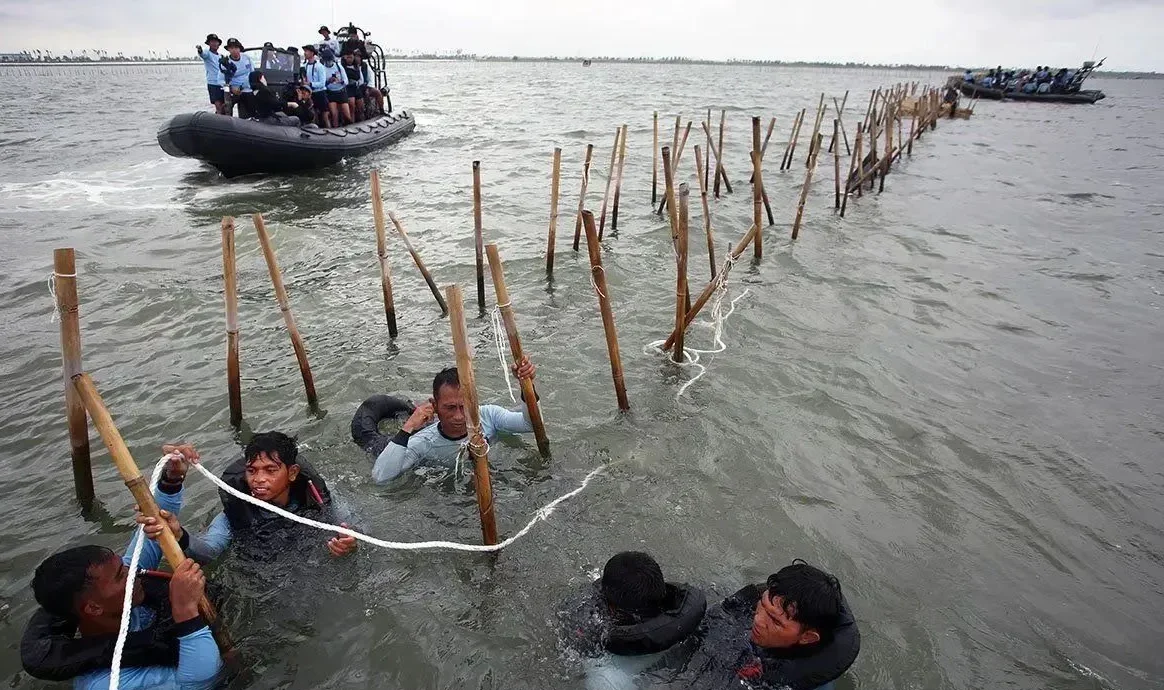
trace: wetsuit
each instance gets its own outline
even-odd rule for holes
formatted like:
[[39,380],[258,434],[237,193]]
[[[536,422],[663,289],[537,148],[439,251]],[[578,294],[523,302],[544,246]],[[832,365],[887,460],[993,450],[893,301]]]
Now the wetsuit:
[[[467,437],[453,438],[444,435],[437,421],[411,434],[402,429],[376,458],[371,475],[376,483],[384,483],[396,478],[408,470],[419,465],[434,466],[452,469],[456,466],[456,460]],[[494,405],[484,405],[479,408],[481,430],[487,441],[492,441],[498,432],[521,433],[531,433],[533,429],[526,406],[522,404],[517,410],[510,410]]]

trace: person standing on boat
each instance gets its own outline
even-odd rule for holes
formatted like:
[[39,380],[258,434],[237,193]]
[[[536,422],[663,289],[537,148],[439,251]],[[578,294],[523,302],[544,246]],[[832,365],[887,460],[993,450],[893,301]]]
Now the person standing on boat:
[[335,58],[335,53],[329,49],[323,48],[320,56],[326,69],[326,84],[329,110],[332,126],[338,127],[352,122],[351,113],[347,101],[348,97],[347,90],[348,80],[344,69]]
[[360,68],[355,62],[355,53],[345,53],[342,58],[342,65],[347,81],[346,91],[348,108],[354,122],[362,121],[363,80]]
[[361,99],[365,100],[371,98],[376,104],[376,109],[373,113],[377,116],[384,114],[384,94],[374,86],[374,79],[369,65],[364,61],[363,52],[357,49],[354,53],[354,61],[360,73],[362,85],[360,96]]
[[254,111],[253,94],[250,84],[250,75],[254,68],[250,57],[242,54],[243,44],[236,38],[229,38],[226,44],[229,54],[227,59],[232,67],[229,83],[230,93],[239,106],[239,118],[250,118]]
[[334,55],[340,55],[340,46],[338,41],[339,40],[332,36],[330,31],[327,26],[321,26],[318,32],[322,36],[322,40],[319,44],[321,55],[324,48],[330,49]]
[[302,47],[305,60],[303,67],[304,71],[304,79],[311,91],[314,108],[316,112],[316,123],[320,126],[326,128],[331,127],[327,89],[328,69],[317,59],[317,47],[309,44]]
[[212,33],[207,35],[205,43],[209,50],[203,50],[202,44],[196,46],[197,53],[204,63],[210,102],[214,107],[217,114],[226,114],[225,96],[224,87],[225,81],[220,66],[221,56],[218,51],[222,43],[220,38]]
[[[438,372],[433,381],[433,397],[417,407],[401,428],[375,460],[372,472],[373,480],[379,484],[391,481],[417,465],[425,465],[455,469],[458,457],[469,439],[464,398],[456,366]],[[509,410],[497,405],[480,405],[479,412],[482,435],[491,442],[499,432],[518,433],[531,433],[533,428],[526,405],[522,403],[519,409]],[[518,379],[534,379],[536,367],[525,356],[511,368]]]

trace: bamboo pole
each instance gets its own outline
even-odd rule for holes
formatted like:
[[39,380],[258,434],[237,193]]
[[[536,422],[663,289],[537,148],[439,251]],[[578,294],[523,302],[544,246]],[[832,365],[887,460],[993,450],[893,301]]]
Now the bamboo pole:
[[[721,155],[722,151],[716,147],[716,142],[709,136],[708,142],[716,159],[716,187],[721,179],[726,183],[726,189],[728,193],[733,192],[729,183],[727,183],[728,178],[723,166]],[[715,197],[719,197],[718,191]],[[710,133],[710,129],[705,130]]]
[[799,136],[807,113],[807,109],[802,109],[797,120],[789,148],[786,154],[786,160],[784,169],[791,169],[794,158],[795,150],[798,144]]
[[273,285],[276,298],[290,336],[303,380],[309,405],[314,407],[318,404],[313,378],[308,361],[305,347],[294,317],[289,306],[289,301],[278,264],[261,214],[255,213],[252,217]]
[[90,448],[85,407],[72,385],[72,378],[83,372],[79,317],[79,301],[77,296],[75,253],[73,248],[56,248],[54,252],[54,273],[52,277],[59,319],[65,404],[76,499],[87,507],[95,497],[91,466]]
[[815,162],[819,154],[819,150],[820,143],[818,139],[825,112],[825,103],[824,105],[825,94],[822,92],[814,122],[813,134],[810,140],[810,149],[809,154],[806,160],[806,168],[809,164],[808,158]]
[[658,163],[659,140],[658,121],[658,111],[655,111],[653,118],[653,130],[652,149],[653,153],[652,170],[652,194],[651,199],[652,209],[657,201]]
[[[678,149],[672,151],[672,161],[671,166],[673,173],[679,169],[679,163],[687,141],[693,122],[689,121],[679,142]],[[668,203],[667,197],[663,198],[657,211],[657,215],[661,215],[664,208]],[[601,238],[601,226],[600,228],[600,240]]]
[[890,171],[892,160],[893,112],[893,105],[887,105],[885,111],[885,123],[884,127],[885,139],[885,154],[883,158],[878,194],[884,191],[885,179]]
[[913,142],[915,138],[916,128],[918,118],[916,106],[914,112],[911,118],[911,126],[908,139],[907,148],[907,155],[912,157]]
[[606,220],[609,199],[615,175],[615,170],[621,137],[621,127],[616,127],[615,139],[612,147],[610,163],[607,171],[606,182],[602,201],[601,210],[599,232],[599,240],[603,237]]
[[[689,327],[699,312],[711,298],[720,284],[720,279],[716,278],[710,281],[695,301],[687,308],[683,327]],[[731,261],[738,260],[749,245],[753,244],[755,235],[761,231],[758,226],[753,225],[730,252]],[[677,332],[673,330],[662,346],[663,351],[669,350],[674,344],[677,337]]]
[[[682,128],[681,115],[677,115],[675,121],[672,144],[670,148],[671,154],[673,157],[678,149],[680,134]],[[675,158],[671,158],[672,166],[675,162]]]
[[227,337],[227,361],[228,395],[230,414],[230,423],[232,427],[238,427],[242,420],[239,337],[238,299],[237,294],[237,268],[235,246],[235,226],[233,217],[223,217],[221,224],[221,232],[223,259],[225,305],[225,313]]
[[[763,204],[762,181],[762,161],[760,149],[760,120],[758,116],[752,118],[752,144],[751,159],[753,166],[753,224],[759,228],[762,223]],[[763,252],[762,241],[763,233],[757,231],[754,248],[754,257],[758,259],[762,258]]]
[[396,339],[398,332],[391,279],[390,265],[388,258],[385,221],[378,172],[374,169],[370,174],[372,202],[374,221],[377,243],[377,251],[386,319],[390,338]]
[[483,242],[481,196],[480,167],[480,161],[473,161],[472,165],[473,179],[473,200],[474,230],[478,304],[480,313],[484,314],[486,309],[483,256]]
[[578,252],[582,229],[582,214],[585,203],[585,199],[589,181],[589,173],[594,149],[593,144],[588,144],[586,150],[579,202],[574,236],[573,241],[573,250]]
[[[844,218],[847,207],[847,201],[852,190],[851,180],[854,174],[861,162],[863,137],[863,126],[858,123],[856,138],[850,164],[848,176],[846,177],[845,188],[840,213],[841,218]],[[858,183],[857,188],[858,193],[860,193],[860,186]]]
[[601,260],[601,255],[592,213],[588,211],[583,211],[583,220],[587,236],[588,250],[591,265],[592,279],[602,317],[613,381],[620,410],[626,411],[630,408],[625,388],[621,359],[615,326],[609,300],[609,290]]
[[[726,109],[721,109],[721,113],[719,125],[718,145],[713,149],[717,162],[714,185],[714,192],[716,199],[720,198],[720,188],[721,178],[728,193],[732,193],[730,182],[728,180],[722,159],[722,154],[724,147],[726,113]],[[709,144],[713,143],[709,139]]]
[[817,160],[821,146],[821,139],[818,131],[821,123],[818,116],[812,136],[812,143],[808,156],[806,175],[799,200],[796,216],[792,230],[792,239],[796,241],[798,237],[808,193],[816,166]]
[[[157,540],[164,556],[172,568],[176,568],[187,559],[175,535],[170,531],[165,520],[160,518],[160,510],[153,496],[147,480],[143,478],[136,464],[92,380],[88,374],[79,371],[72,379],[72,386],[86,409],[109,452],[111,459],[134,498],[142,514],[156,519],[163,529]],[[210,626],[220,650],[225,656],[233,647],[233,642],[225,629],[219,622],[216,609],[204,595],[198,603],[199,612]]]
[[[716,264],[714,239],[709,208],[707,184],[709,180],[707,173],[707,168],[700,156],[701,152],[697,144],[695,148],[697,177],[699,181],[704,230],[707,244],[711,278],[715,278],[717,269]],[[710,164],[710,158],[706,162]]]
[[[771,117],[768,128],[761,147],[761,158],[765,157],[767,147],[773,133],[776,122],[776,117]],[[749,183],[753,183],[754,179],[749,179]]]
[[388,216],[400,236],[417,267],[441,309],[442,315],[448,315],[448,307],[430,272],[425,265],[417,251],[412,244],[402,224],[392,211],[388,211]]
[[706,144],[704,151],[706,158],[704,162],[704,178],[703,187],[706,188],[710,187],[711,161],[712,151],[710,129],[712,125],[712,113],[711,108],[708,108],[705,128]]
[[683,345],[686,305],[689,300],[689,294],[687,284],[687,277],[689,221],[689,186],[685,183],[680,185],[678,202],[679,206],[679,230],[676,257],[677,274],[675,300],[676,328],[677,336],[672,356],[672,360],[677,363],[683,363],[686,359]]
[[796,131],[801,115],[799,112],[794,118],[789,132],[789,136],[781,163],[780,169],[782,172],[785,168],[788,156],[792,144],[792,140],[795,135]]
[[558,214],[558,207],[560,183],[561,157],[561,147],[555,147],[553,157],[549,226],[548,233],[546,261],[546,272],[548,276],[552,276],[553,272]]
[[617,230],[617,226],[621,186],[624,170],[627,146],[628,127],[625,123],[622,127],[622,133],[618,166],[613,203],[611,228],[613,232]]
[[664,146],[662,149],[662,157],[664,173],[664,202],[671,201],[667,205],[668,215],[673,243],[677,242],[679,230],[677,208],[674,202],[675,197],[674,178],[674,170],[672,166],[672,158],[669,147]]
[[[839,210],[841,205],[840,192],[840,153],[839,146],[833,146],[835,186],[835,209]],[[833,137],[834,143],[839,135],[840,129],[839,119],[834,119],[834,132]]]
[[[500,311],[514,362],[521,363],[524,353],[504,276],[503,267],[496,244],[488,244],[486,249],[495,291],[498,310]],[[540,452],[545,456],[549,451],[549,444],[537,395],[531,379],[519,379],[519,383]]]
[[488,446],[481,429],[479,405],[473,368],[473,361],[465,324],[463,296],[458,285],[446,286],[446,295],[450,310],[451,333],[456,357],[458,378],[464,401],[464,407],[468,422],[468,448],[474,464],[474,483],[484,544],[493,545],[498,543],[488,455]]
[[[840,123],[840,132],[846,147],[846,155],[851,155],[851,149],[849,141],[847,137],[847,132],[843,120],[843,112],[845,108],[845,104],[843,102],[838,108],[838,119]],[[833,99],[835,108],[837,106],[835,96]],[[846,101],[847,99],[848,91],[846,91]]]

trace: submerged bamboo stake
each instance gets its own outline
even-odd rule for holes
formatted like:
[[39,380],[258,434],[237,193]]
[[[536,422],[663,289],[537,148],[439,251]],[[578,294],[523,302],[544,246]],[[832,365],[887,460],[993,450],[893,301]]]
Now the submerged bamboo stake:
[[677,335],[672,356],[672,360],[677,363],[683,363],[685,359],[685,353],[683,345],[684,335],[684,323],[686,311],[686,305],[689,300],[687,281],[689,204],[688,199],[689,194],[688,185],[685,183],[680,185],[678,202],[679,206],[679,230],[676,255],[677,274],[675,299],[676,329]]
[[878,194],[884,191],[885,179],[890,171],[893,154],[892,140],[893,132],[893,107],[890,105],[886,105],[885,114],[886,121],[884,126],[885,138],[885,154],[883,158]]
[[615,326],[609,300],[609,290],[601,260],[601,255],[592,213],[587,210],[582,213],[587,239],[593,286],[598,300],[601,313],[613,380],[619,409],[623,411],[630,410],[625,387],[621,359]]
[[393,224],[405,245],[413,260],[437,302],[442,312],[442,316],[448,314],[448,307],[430,272],[426,267],[419,254],[412,244],[402,224],[391,210],[388,213],[389,218]]
[[[833,146],[834,162],[835,190],[835,209],[839,210],[841,205],[840,192],[840,153],[839,146]],[[834,143],[839,135],[840,129],[839,119],[834,119],[834,131],[833,135]]]
[[658,111],[655,111],[653,118],[653,130],[652,149],[653,153],[652,170],[652,194],[651,199],[652,209],[657,200],[658,164],[658,153],[659,149],[658,140],[659,136],[658,125]]
[[664,174],[664,202],[670,201],[667,206],[669,221],[673,243],[677,242],[678,232],[679,233],[677,207],[673,202],[675,198],[674,177],[674,170],[672,166],[672,158],[669,147],[664,146],[662,149],[662,155]]
[[613,232],[617,230],[617,225],[619,208],[621,185],[623,177],[627,146],[628,125],[624,124],[621,129],[621,143],[620,147],[619,158],[613,203],[611,228]]
[[599,238],[601,241],[604,231],[609,199],[615,175],[615,170],[621,137],[621,127],[616,127],[615,139],[612,147],[610,163],[607,171],[606,182],[602,201],[601,210],[599,232]]
[[[821,146],[821,139],[818,131],[814,131],[812,137],[812,143],[808,156],[808,162],[805,180],[803,184],[798,204],[797,212],[792,231],[792,239],[796,240],[798,237],[808,193],[810,188],[813,175],[816,167],[817,159]],[[815,125],[815,129],[819,130],[820,124],[819,118]]]
[[911,126],[907,142],[907,156],[912,157],[913,142],[915,138],[916,127],[918,119],[916,106],[911,119]]
[[[753,224],[760,228],[762,221],[763,202],[762,183],[762,159],[760,149],[760,122],[759,117],[752,117],[752,137],[753,145],[751,153],[751,159],[753,166],[753,172],[752,176],[753,182]],[[763,255],[762,241],[763,233],[757,231],[754,248],[754,257],[759,260]]]
[[465,323],[463,297],[459,286],[451,285],[446,288],[447,301],[450,307],[450,321],[453,344],[456,355],[457,373],[468,423],[468,450],[474,464],[474,483],[484,544],[493,545],[498,542],[488,456],[488,446],[481,429],[480,414],[471,353]]
[[[776,117],[771,117],[769,125],[761,147],[761,154],[762,160],[766,153],[767,147],[773,133],[776,122]],[[749,179],[749,183],[753,183],[754,179]]]
[[546,262],[546,269],[547,275],[552,276],[554,260],[558,214],[558,207],[560,183],[561,155],[561,147],[555,147],[553,159],[549,225],[548,234]]
[[808,156],[806,160],[806,167],[810,164],[808,158],[815,163],[819,154],[819,148],[821,143],[818,139],[825,112],[825,106],[824,102],[825,94],[822,92],[814,122],[813,133],[810,142],[810,148]]
[[707,173],[707,168],[700,156],[700,147],[695,145],[697,179],[699,181],[704,230],[706,237],[710,267],[711,279],[715,278],[717,269],[716,264],[714,240],[709,208],[707,184],[709,180]]
[[86,410],[72,384],[72,378],[83,372],[79,319],[79,306],[76,285],[75,254],[73,248],[59,248],[54,250],[54,273],[52,277],[56,299],[56,307],[60,321],[60,338],[62,353],[62,369],[64,380],[65,404],[76,499],[84,505],[89,505],[95,496],[92,474]]
[[[840,211],[841,218],[844,218],[847,207],[847,201],[852,190],[851,181],[860,164],[862,152],[862,146],[863,126],[858,123],[856,138],[850,164],[848,176],[846,177],[845,188]],[[858,194],[860,194],[860,186],[858,183],[857,188]]]
[[483,245],[480,170],[480,161],[473,161],[472,165],[473,179],[473,206],[474,222],[475,254],[477,277],[477,288],[478,304],[480,313],[485,313],[485,295]]
[[[693,122],[689,121],[679,142],[678,148],[672,151],[672,161],[671,166],[673,173],[679,169],[679,163],[687,141]],[[668,203],[667,197],[663,198],[657,211],[657,215],[661,215],[664,208]],[[600,228],[600,238],[601,236],[601,226]]]
[[[398,332],[391,279],[391,273],[387,250],[386,232],[378,172],[374,169],[370,174],[374,222],[377,241],[377,249],[386,319],[390,338],[396,338]],[[478,221],[477,229],[480,238],[480,226]],[[473,169],[476,173],[476,164]]]
[[314,408],[317,404],[317,397],[304,343],[291,310],[279,267],[261,214],[255,213],[252,217],[273,285],[276,298],[290,336],[304,384],[308,403]]
[[706,138],[706,147],[704,150],[705,156],[703,177],[704,177],[703,187],[706,188],[710,187],[711,181],[710,177],[711,173],[711,159],[712,153],[710,129],[712,125],[712,112],[710,107],[707,111],[706,126],[704,127]]
[[782,169],[791,169],[794,158],[795,150],[798,144],[799,136],[808,109],[802,109],[799,114],[798,118],[796,122],[788,150],[786,152],[786,160]]
[[[835,97],[833,97],[834,107],[837,108],[838,116],[837,118],[840,123],[840,133],[844,141],[846,149],[846,155],[851,155],[851,150],[845,127],[843,121],[843,112],[845,108],[845,104],[843,102],[839,107],[837,105]],[[847,101],[848,92],[847,90],[845,98]]]
[[[687,308],[683,327],[688,327],[720,286],[720,279],[712,279],[695,301]],[[754,236],[760,232],[759,226],[753,225],[730,252],[731,261],[738,260],[748,246],[754,242]],[[674,344],[677,337],[677,332],[673,330],[662,346],[663,351],[669,350]]]
[[[163,528],[156,540],[164,556],[171,567],[176,569],[187,558],[165,520],[160,517],[160,511],[147,480],[143,478],[136,464],[92,380],[88,374],[79,372],[72,378],[71,384],[86,409],[109,452],[112,461],[134,498],[142,514],[155,519]],[[204,595],[198,602],[199,612],[209,625],[221,652],[225,655],[233,649],[233,643],[228,633],[219,621],[215,608]]]
[[572,246],[574,251],[578,251],[582,229],[582,214],[585,203],[585,199],[589,181],[589,173],[593,155],[594,144],[588,144],[586,150],[579,202],[574,236]]
[[[726,172],[724,169],[721,155],[722,150],[716,147],[715,141],[709,135],[708,142],[716,159],[716,180],[715,185],[717,189],[721,178],[726,184],[726,189],[728,193],[732,193],[732,189],[728,180]],[[710,128],[706,128],[706,130],[710,135]],[[718,191],[716,191],[716,197],[719,197]]]
[[237,269],[235,247],[235,226],[233,217],[222,217],[221,229],[224,278],[225,312],[227,339],[227,360],[228,394],[231,426],[238,427],[242,420],[240,367],[238,306],[237,289]]
[[[501,314],[514,362],[521,363],[523,356],[523,350],[504,276],[503,268],[496,244],[488,244],[486,249],[495,291],[498,309]],[[519,383],[540,452],[544,455],[548,454],[549,446],[538,398],[531,379],[519,379]]]
[[781,162],[780,170],[784,171],[790,148],[791,150],[792,140],[795,135],[796,131],[801,115],[799,112],[794,118],[789,132],[789,136]]

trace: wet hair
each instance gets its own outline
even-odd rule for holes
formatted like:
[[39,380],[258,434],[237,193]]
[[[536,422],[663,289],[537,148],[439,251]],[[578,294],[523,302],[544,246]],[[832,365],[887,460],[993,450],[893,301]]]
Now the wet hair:
[[666,584],[660,567],[653,557],[646,553],[629,551],[616,554],[608,560],[604,568],[601,583],[602,594],[608,604],[619,611],[633,613],[653,613],[659,609],[666,597]]
[[117,556],[111,549],[96,545],[85,545],[64,550],[47,558],[36,568],[31,584],[35,599],[42,608],[54,615],[75,619],[78,599],[92,584],[91,569]]
[[246,464],[250,464],[261,454],[265,454],[274,459],[277,454],[278,461],[288,467],[296,464],[298,452],[297,443],[295,439],[283,433],[275,431],[255,434],[245,447],[244,452]]
[[834,576],[810,565],[802,559],[795,559],[792,564],[769,576],[766,584],[769,598],[781,597],[785,614],[805,628],[817,631],[823,643],[829,641],[840,620],[842,600],[841,586]]
[[460,387],[458,371],[456,367],[449,367],[437,373],[433,381],[432,394],[435,401],[439,396],[439,392],[441,387],[445,386]]

